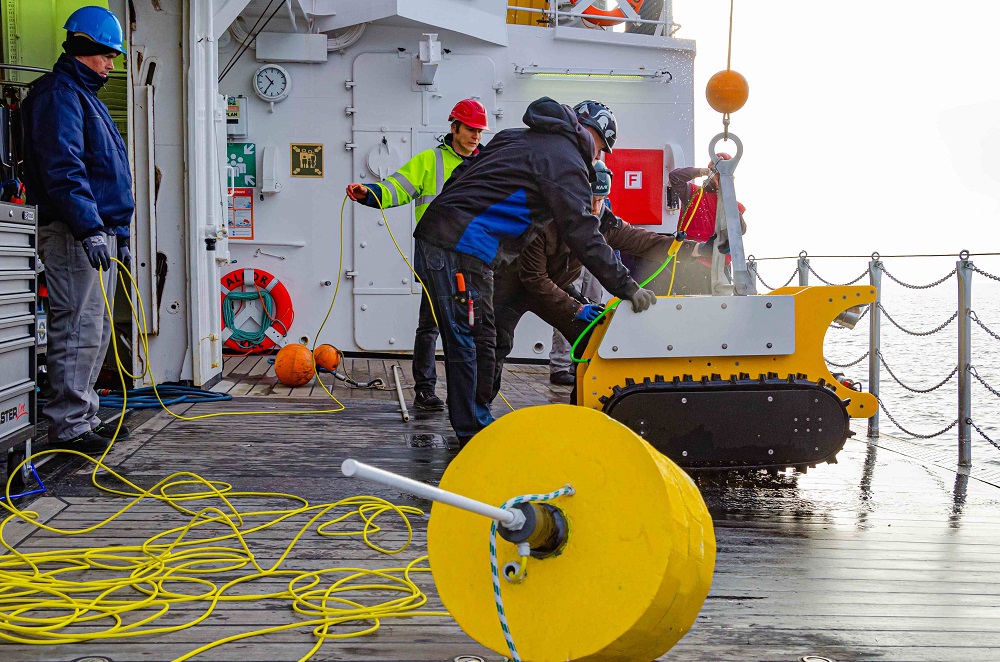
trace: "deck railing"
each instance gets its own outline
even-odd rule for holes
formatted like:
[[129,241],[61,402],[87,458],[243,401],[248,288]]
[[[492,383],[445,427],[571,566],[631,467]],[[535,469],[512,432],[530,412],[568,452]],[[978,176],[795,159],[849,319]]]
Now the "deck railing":
[[636,9],[627,0],[619,0],[617,7],[611,7],[617,15],[613,17],[588,15],[588,10],[598,4],[598,0],[508,0],[508,23],[532,25],[545,25],[557,29],[561,26],[568,27],[586,27],[598,29],[612,29],[618,25],[624,25],[627,32],[637,32],[662,36],[671,36],[681,27],[673,22],[672,0],[648,1]]
[[[781,287],[787,286],[797,279],[799,286],[809,286],[810,274],[824,285],[852,285],[866,278],[877,290],[876,301],[865,308],[858,318],[869,316],[869,350],[857,359],[841,364],[827,359],[828,364],[836,368],[849,368],[868,360],[868,391],[877,397],[879,409],[868,422],[868,436],[878,438],[880,413],[884,413],[899,430],[916,439],[928,439],[940,436],[958,427],[958,461],[960,466],[972,466],[972,430],[1000,451],[1000,443],[989,437],[976,420],[972,408],[973,380],[993,396],[1000,398],[1000,391],[980,376],[973,360],[972,327],[977,324],[993,341],[1000,341],[1000,334],[988,327],[972,308],[972,291],[973,273],[1000,282],[1000,277],[976,267],[968,250],[960,253],[954,269],[938,279],[926,284],[907,284],[885,268],[884,257],[949,257],[945,255],[882,256],[873,252],[865,271],[848,283],[835,283],[822,278],[810,264],[810,256],[803,250],[798,257],[756,258],[748,256],[748,271],[768,290],[776,290],[759,277],[758,268],[760,260],[798,259],[796,268]],[[943,380],[929,387],[917,388],[902,381],[886,362],[881,350],[882,318],[907,335],[923,337],[941,333],[957,320],[957,364]],[[908,430],[890,413],[880,395],[881,368],[905,390],[915,394],[926,394],[937,390],[957,377],[957,418],[944,428],[931,433],[921,433]],[[955,277],[957,284],[957,309],[949,318],[925,330],[908,329],[895,320],[882,304],[882,275],[899,285],[912,290],[928,290],[945,284]],[[821,256],[832,258],[861,257],[857,256]],[[997,255],[992,252],[978,255]]]

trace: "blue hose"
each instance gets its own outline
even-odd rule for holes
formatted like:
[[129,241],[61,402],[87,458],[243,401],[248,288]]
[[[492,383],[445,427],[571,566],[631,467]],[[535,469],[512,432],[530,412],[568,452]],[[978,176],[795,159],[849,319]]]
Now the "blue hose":
[[[168,406],[184,403],[202,403],[226,401],[231,400],[232,396],[224,393],[209,391],[194,387],[175,385],[165,385],[156,387],[164,406]],[[159,408],[161,404],[151,386],[125,392],[128,407],[132,409],[142,409]],[[105,407],[121,407],[123,403],[123,392],[118,390],[103,392],[100,398],[100,406]]]

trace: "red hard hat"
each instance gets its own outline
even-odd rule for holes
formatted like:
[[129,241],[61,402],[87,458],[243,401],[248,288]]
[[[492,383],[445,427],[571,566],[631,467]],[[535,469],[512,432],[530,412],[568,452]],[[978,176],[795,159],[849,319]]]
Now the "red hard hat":
[[452,110],[449,117],[449,122],[454,121],[459,121],[474,129],[489,130],[486,108],[478,99],[469,98],[461,101],[456,104]]

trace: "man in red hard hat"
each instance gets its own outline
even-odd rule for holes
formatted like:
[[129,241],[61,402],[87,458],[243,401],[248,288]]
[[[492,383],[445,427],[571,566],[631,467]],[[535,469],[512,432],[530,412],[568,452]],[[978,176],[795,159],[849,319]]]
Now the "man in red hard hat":
[[[686,238],[700,242],[709,241],[715,233],[718,202],[719,176],[710,163],[708,168],[679,168],[669,172],[669,185],[677,194],[681,202],[681,210],[677,230],[686,232]],[[690,256],[686,259],[678,255],[676,279],[672,294],[712,294],[711,270],[713,257],[709,254],[701,257]],[[696,178],[711,175],[711,179],[705,183],[703,193],[699,194],[700,187],[690,182]],[[747,226],[743,219],[744,205],[738,203],[742,234],[746,232]],[[731,160],[731,155],[720,151],[716,156],[723,160]],[[727,272],[732,260],[727,254],[726,258]],[[725,253],[729,247],[720,247]]]
[[[489,129],[486,107],[478,100],[471,98],[458,101],[449,115],[451,131],[438,146],[419,153],[383,181],[369,186],[358,183],[348,184],[347,195],[354,201],[375,208],[390,208],[415,202],[415,218],[418,223],[432,200],[438,195],[456,167],[477,154],[483,131]],[[414,345],[412,369],[415,385],[415,408],[427,411],[442,411],[445,405],[435,392],[437,378],[435,366],[435,349],[439,333],[426,295],[422,297]]]

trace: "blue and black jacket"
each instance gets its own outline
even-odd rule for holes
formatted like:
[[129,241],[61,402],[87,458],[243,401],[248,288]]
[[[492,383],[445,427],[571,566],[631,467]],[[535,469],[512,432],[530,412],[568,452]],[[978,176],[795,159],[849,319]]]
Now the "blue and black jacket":
[[550,223],[554,223],[560,235],[571,250],[609,292],[621,298],[629,298],[639,287],[619,261],[600,232],[600,221],[590,213],[592,197],[590,180],[595,176],[592,164],[593,140],[570,108],[544,96],[529,105],[522,120],[529,128],[501,130],[480,152],[479,156],[460,165],[425,212],[414,233],[416,238],[441,248],[470,255],[497,269],[509,264]]
[[96,95],[107,80],[69,55],[63,54],[55,65],[52,73],[44,75],[33,86],[23,105],[22,116],[25,138],[25,182],[29,203],[38,205],[40,225],[46,225],[59,220],[66,223],[76,239],[80,240],[103,232],[127,238],[134,207],[132,180],[125,143],[118,132],[106,106]]

